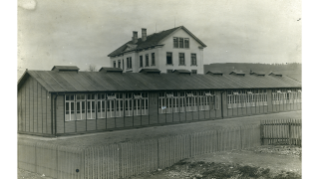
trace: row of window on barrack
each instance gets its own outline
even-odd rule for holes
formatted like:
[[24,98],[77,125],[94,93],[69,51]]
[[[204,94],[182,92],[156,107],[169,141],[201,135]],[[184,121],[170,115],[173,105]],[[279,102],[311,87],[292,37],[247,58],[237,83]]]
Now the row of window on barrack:
[[[106,94],[88,94],[66,95],[65,98],[65,121],[75,120],[92,119],[101,118],[109,118],[127,116],[148,115],[149,111],[148,100],[149,102],[148,93],[110,93]],[[173,113],[189,111],[196,111],[203,110],[218,109],[218,98],[211,92],[165,92],[159,93],[158,108],[158,114],[169,113]]]
[[[254,90],[250,91],[239,91],[237,92],[229,91],[227,95],[227,107],[230,108],[252,107],[257,106],[267,106],[267,91],[265,90]],[[272,90],[272,98],[271,100],[273,105],[285,104],[300,103],[301,101],[302,96],[301,90],[292,89],[292,90],[283,89],[281,90]]]

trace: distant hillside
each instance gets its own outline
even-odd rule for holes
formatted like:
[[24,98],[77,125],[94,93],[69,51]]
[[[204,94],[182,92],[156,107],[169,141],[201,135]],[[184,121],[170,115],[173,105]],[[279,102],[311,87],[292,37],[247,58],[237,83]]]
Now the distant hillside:
[[213,63],[215,64],[204,65],[204,71],[205,73],[210,70],[213,71],[220,71],[224,73],[229,73],[233,70],[235,69],[237,70],[241,70],[247,74],[251,71],[249,70],[256,71],[261,71],[266,73],[267,74],[272,71],[273,72],[277,72],[287,76],[300,82],[302,81],[302,65],[297,63],[284,65],[284,64],[280,65],[276,64],[277,65],[267,64],[263,64],[243,63]]

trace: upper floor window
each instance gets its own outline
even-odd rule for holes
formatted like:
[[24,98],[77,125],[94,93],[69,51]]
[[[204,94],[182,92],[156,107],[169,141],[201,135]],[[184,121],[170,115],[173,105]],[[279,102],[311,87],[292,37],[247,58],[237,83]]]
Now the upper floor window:
[[173,57],[172,52],[167,52],[166,61],[167,66],[168,65],[172,65],[173,63]]
[[184,39],[185,47],[185,48],[189,48],[189,40],[190,39],[186,38]]
[[173,44],[174,48],[189,48],[190,42],[189,43],[189,38],[182,38],[174,37],[173,40]]
[[113,61],[113,67],[116,68],[116,61]]
[[127,69],[131,69],[132,67],[132,61],[131,57],[128,57],[127,60]]
[[140,56],[140,67],[143,67],[143,56]]
[[155,53],[152,53],[151,57],[152,59],[151,65],[154,66],[155,66]]
[[145,54],[145,66],[149,66],[149,58],[148,54]]
[[179,65],[185,65],[185,54],[183,53],[179,53]]
[[195,53],[192,53],[191,56],[191,65],[192,65],[196,66],[197,64],[197,58]]
[[183,38],[179,38],[179,48],[184,48],[184,39]]
[[174,48],[178,48],[178,38],[174,37],[176,38],[173,38]]

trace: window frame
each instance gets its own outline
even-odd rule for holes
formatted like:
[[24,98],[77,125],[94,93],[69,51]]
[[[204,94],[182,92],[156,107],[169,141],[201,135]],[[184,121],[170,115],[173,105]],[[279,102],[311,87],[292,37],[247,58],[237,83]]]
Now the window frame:
[[[173,65],[173,52],[166,52],[166,65]],[[169,57],[171,57],[170,61],[171,59],[171,64],[168,63],[168,54],[172,55]]]
[[149,65],[149,54],[145,54],[145,67],[148,67]]
[[151,56],[151,66],[155,66],[156,65],[155,58],[155,53],[152,53]]
[[139,58],[140,64],[140,66],[138,67],[143,68],[143,55],[138,56],[141,58]]
[[179,66],[186,66],[185,53],[184,52],[180,52],[179,55]]
[[[197,54],[195,53],[191,53],[191,66],[197,66]],[[194,64],[194,62],[195,62],[195,63]]]

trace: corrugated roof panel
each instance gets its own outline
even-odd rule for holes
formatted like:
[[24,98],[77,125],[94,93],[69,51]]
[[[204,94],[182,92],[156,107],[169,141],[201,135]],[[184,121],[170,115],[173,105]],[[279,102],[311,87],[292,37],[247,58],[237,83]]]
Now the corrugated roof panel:
[[169,90],[194,90],[217,89],[239,89],[262,88],[278,88],[301,87],[301,83],[287,77],[278,77],[268,76],[262,77],[251,75],[243,76],[245,77],[230,75],[217,76],[207,75],[190,75],[168,74],[155,74],[133,73],[111,73],[89,72],[81,72],[77,73],[71,72],[70,73],[66,72],[61,73],[50,71],[28,71],[28,73],[40,83],[46,89],[51,92],[77,92],[112,91],[146,91]]

